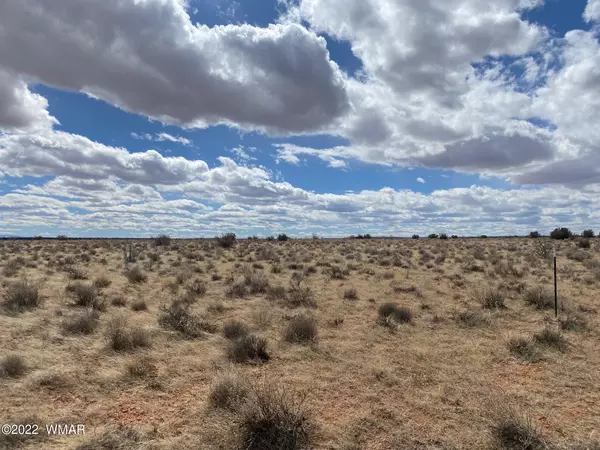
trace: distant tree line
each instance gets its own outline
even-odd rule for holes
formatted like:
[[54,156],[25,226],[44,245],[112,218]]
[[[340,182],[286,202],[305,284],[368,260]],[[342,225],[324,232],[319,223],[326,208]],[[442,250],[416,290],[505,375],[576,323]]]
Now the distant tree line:
[[[576,233],[573,233],[569,228],[563,227],[559,227],[561,228],[556,228],[550,233],[549,237],[552,239],[561,240],[570,239],[575,237],[579,237]],[[595,232],[591,229],[586,229],[581,233],[580,237],[584,238],[589,239],[596,237]],[[537,231],[531,231],[528,236],[530,238],[539,238],[543,236]]]
[[[1,236],[0,240],[40,240],[44,239],[69,240],[82,240],[86,239],[105,240],[152,240],[156,246],[169,246],[173,240],[168,234],[162,234],[155,237],[146,238],[132,237],[69,237],[66,235],[59,235],[54,238],[41,236],[38,235],[29,237],[25,236]],[[551,231],[549,235],[550,239],[562,240],[574,238],[578,237],[586,239],[591,239],[596,237],[596,233],[591,229],[584,230],[579,234],[572,232],[569,228],[563,227],[559,227]],[[235,233],[225,233],[214,238],[221,247],[226,248],[230,248],[236,243],[237,238]],[[269,241],[278,241],[282,242],[291,239],[286,233],[281,233],[276,236],[268,236],[263,239]],[[430,233],[427,238],[434,239],[447,240],[449,237],[446,233]],[[365,234],[351,235],[349,239],[372,239],[373,237],[370,233]],[[535,230],[530,232],[527,236],[529,238],[539,238],[544,237],[539,231]],[[247,237],[248,240],[257,240],[262,239],[255,235]],[[316,240],[321,239],[317,234],[313,234],[311,239]],[[419,234],[413,234],[411,239],[420,239]],[[457,239],[459,235],[453,234],[450,238]],[[484,234],[478,238],[487,238],[488,236]],[[504,237],[520,237],[516,235],[512,236],[501,236]],[[199,237],[190,239],[208,239]],[[387,236],[391,239],[395,236]]]

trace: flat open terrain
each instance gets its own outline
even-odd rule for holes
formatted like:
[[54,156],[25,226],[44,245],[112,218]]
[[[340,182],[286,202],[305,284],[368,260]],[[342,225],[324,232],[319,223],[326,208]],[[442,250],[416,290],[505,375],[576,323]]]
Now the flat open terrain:
[[[85,435],[48,436],[0,438],[0,448],[87,449],[377,449],[597,448],[600,431],[600,376],[599,325],[600,247],[597,240],[558,241],[560,315],[555,321],[551,257],[546,239],[439,239],[293,240],[286,241],[238,240],[232,248],[223,248],[214,240],[177,240],[158,246],[153,240],[127,241],[74,240],[0,241],[0,363],[0,417],[3,422],[85,424]],[[126,263],[124,254],[131,244],[132,262]],[[286,430],[278,432],[270,427],[279,424]],[[265,433],[279,436],[276,444]]]

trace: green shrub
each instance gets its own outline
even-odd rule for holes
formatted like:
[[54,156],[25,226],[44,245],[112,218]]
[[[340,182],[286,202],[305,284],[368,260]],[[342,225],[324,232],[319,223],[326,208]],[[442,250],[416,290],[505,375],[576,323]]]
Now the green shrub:
[[550,234],[551,239],[563,240],[571,238],[574,234],[568,228],[562,227],[564,228],[557,228],[553,230]]
[[223,248],[230,248],[234,246],[236,242],[236,234],[234,233],[226,233],[216,237],[217,244]]
[[170,245],[172,240],[170,236],[169,236],[165,234],[161,235],[157,236],[159,237],[154,238],[154,245],[157,246],[168,246]]
[[582,237],[585,238],[590,239],[595,237],[595,234],[593,230],[589,229],[582,231]]

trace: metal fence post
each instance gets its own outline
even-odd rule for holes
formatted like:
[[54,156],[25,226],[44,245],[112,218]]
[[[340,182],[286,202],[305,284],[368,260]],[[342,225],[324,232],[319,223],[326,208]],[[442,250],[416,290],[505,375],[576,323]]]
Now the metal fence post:
[[555,317],[558,317],[558,304],[557,283],[557,271],[556,250],[556,244],[554,244],[553,251],[554,276],[554,289]]

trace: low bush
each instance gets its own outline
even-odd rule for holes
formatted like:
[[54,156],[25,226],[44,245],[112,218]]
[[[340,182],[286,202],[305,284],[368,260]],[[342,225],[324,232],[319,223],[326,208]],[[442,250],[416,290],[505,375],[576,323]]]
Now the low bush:
[[491,426],[492,438],[495,444],[493,448],[497,448],[503,450],[548,450],[552,447],[544,440],[539,430],[533,424],[529,418],[524,417],[513,409],[506,407],[496,407],[496,411],[494,421]]
[[346,300],[357,300],[358,298],[358,294],[356,288],[352,287],[351,287],[344,290],[343,298]]
[[304,397],[295,397],[282,388],[266,386],[261,386],[252,390],[251,395],[240,415],[238,426],[238,439],[237,448],[247,450],[306,450],[313,448],[314,434],[314,428],[309,411],[306,407]]
[[93,284],[73,283],[66,286],[66,293],[71,297],[74,306],[92,308],[100,311],[105,309],[105,303],[99,296],[99,289]]
[[249,330],[248,326],[244,323],[234,319],[233,319],[226,322],[223,326],[223,334],[225,338],[232,340],[237,339],[249,334]]
[[565,351],[568,344],[566,340],[560,332],[547,327],[542,330],[534,334],[533,338],[536,343],[544,346],[549,347],[556,349],[560,351]]
[[135,300],[131,305],[131,309],[138,312],[141,311],[147,311],[148,309],[147,302],[146,304],[145,300]]
[[247,381],[233,374],[226,374],[223,378],[219,380],[213,385],[208,397],[208,402],[211,407],[225,409],[231,411],[237,411],[241,408],[248,396],[250,388]]
[[18,378],[24,375],[27,371],[27,366],[23,358],[17,355],[6,355],[0,363],[0,377]]
[[301,282],[294,282],[288,290],[287,295],[287,299],[286,304],[291,307],[295,308],[297,307],[316,308],[317,306],[312,290],[307,286],[305,287],[301,285]]
[[379,322],[384,325],[391,325],[401,323],[409,323],[413,320],[413,315],[409,308],[404,307],[400,307],[394,303],[389,302],[381,305],[378,309]]
[[528,338],[522,337],[511,337],[507,343],[507,346],[511,354],[512,354],[521,360],[524,361],[533,363],[541,361],[541,355],[538,349],[533,340]]
[[152,359],[146,356],[136,358],[128,364],[127,365],[127,371],[130,376],[136,378],[143,378],[155,375],[157,371],[157,368]]
[[229,360],[236,363],[259,364],[270,360],[270,355],[267,349],[267,342],[265,338],[252,334],[247,334],[238,339],[231,341],[227,350],[227,355]]
[[185,337],[191,339],[202,337],[206,333],[215,333],[217,328],[214,324],[189,312],[189,304],[178,299],[172,301],[168,307],[161,307],[161,313],[158,319],[158,324],[164,328],[178,332]]
[[554,299],[553,295],[540,286],[536,286],[538,287],[531,288],[525,291],[524,295],[524,299],[526,303],[539,309],[549,309],[554,308]]
[[130,283],[135,284],[142,283],[146,281],[148,277],[138,266],[134,266],[126,269],[124,273],[125,276]]
[[500,290],[496,288],[488,288],[482,292],[479,296],[479,301],[484,309],[501,309],[505,308],[505,297],[504,293]]
[[78,315],[64,321],[62,325],[64,332],[71,334],[81,334],[88,335],[93,333],[99,325],[99,313],[91,307],[89,309]]
[[318,329],[316,321],[313,316],[306,314],[300,314],[293,317],[289,322],[284,332],[284,339],[289,342],[302,344],[309,343],[315,343],[318,339]]
[[3,300],[2,304],[4,308],[10,312],[22,312],[36,308],[42,305],[43,301],[43,298],[40,291],[40,286],[25,279],[11,283],[5,288],[3,290],[2,294]]
[[130,351],[142,347],[150,347],[150,337],[146,330],[139,328],[128,328],[124,318],[117,318],[111,321],[107,329],[106,336],[110,348],[116,351]]
[[456,314],[455,319],[460,326],[467,328],[474,328],[489,325],[490,321],[489,317],[481,313],[481,311],[466,310],[460,312]]

